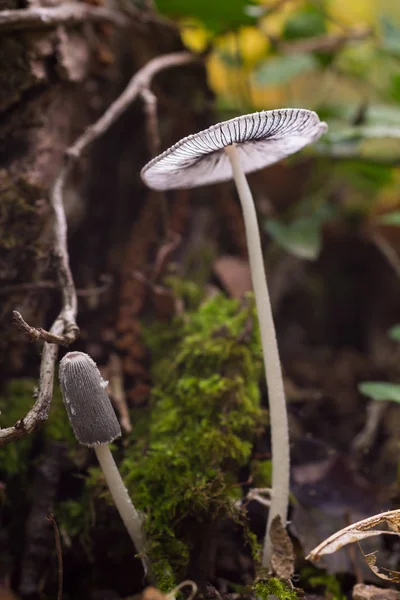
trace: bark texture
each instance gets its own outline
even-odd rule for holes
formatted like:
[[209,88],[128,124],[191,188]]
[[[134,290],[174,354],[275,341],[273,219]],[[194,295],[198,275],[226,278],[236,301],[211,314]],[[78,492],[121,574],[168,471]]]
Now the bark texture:
[[[145,17],[136,8],[128,26],[122,27],[106,22],[75,22],[39,29],[34,27],[21,31],[3,31],[0,38],[0,318],[3,333],[0,340],[0,362],[5,376],[27,370],[28,359],[32,359],[32,375],[38,364],[40,346],[32,346],[11,324],[11,311],[18,310],[31,325],[47,328],[59,308],[59,295],[55,286],[52,259],[52,211],[49,202],[49,190],[62,165],[65,151],[90,123],[94,122],[120,93],[132,75],[153,57],[183,49],[178,32],[170,25],[152,17]],[[96,311],[112,306],[107,324],[113,329],[118,313],[120,275],[130,269],[125,257],[125,249],[132,247],[131,232],[148,200],[157,212],[158,204],[144,188],[139,176],[140,169],[150,157],[151,142],[146,133],[146,118],[142,100],[138,99],[117,122],[91,149],[70,176],[64,198],[69,228],[72,266],[78,287],[97,286],[102,273],[111,275],[113,282],[110,291],[102,296],[86,296],[80,300],[80,316],[96,329]],[[205,124],[208,94],[203,65],[194,64],[169,70],[155,77],[153,89],[157,97],[161,139],[163,147]],[[145,263],[150,259],[146,251],[160,243],[159,215],[154,214],[153,239],[146,240],[147,248],[140,260]],[[16,1],[6,0],[0,3],[1,10],[18,8]],[[33,0],[28,7],[48,6]],[[50,6],[63,6],[59,2]]]

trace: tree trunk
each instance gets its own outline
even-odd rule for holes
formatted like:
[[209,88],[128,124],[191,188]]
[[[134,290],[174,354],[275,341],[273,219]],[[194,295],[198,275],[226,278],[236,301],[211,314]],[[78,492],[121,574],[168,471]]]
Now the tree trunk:
[[[106,22],[79,22],[39,27],[32,24],[7,31],[7,22],[0,33],[0,320],[3,334],[0,339],[0,359],[3,375],[36,374],[40,348],[29,344],[11,322],[12,310],[18,310],[30,325],[48,328],[60,307],[60,298],[56,288],[52,256],[52,230],[53,214],[49,200],[49,191],[63,163],[65,150],[88,126],[98,118],[123,89],[133,74],[155,56],[183,49],[177,29],[148,11],[141,12],[132,5],[134,12],[125,28]],[[150,258],[148,252],[162,241],[160,199],[146,190],[140,180],[140,169],[151,156],[143,101],[139,97],[114,125],[99,139],[71,173],[63,196],[68,223],[72,269],[78,287],[98,286],[102,274],[111,275],[113,284],[108,292],[102,295],[85,296],[80,298],[78,321],[98,332],[98,309],[107,308],[107,325],[114,330],[118,317],[118,303],[136,290],[119,291],[117,282],[133,268],[144,267]],[[203,124],[208,96],[204,68],[200,63],[167,70],[155,78],[153,88],[157,98],[163,148]],[[141,240],[146,249],[138,259],[137,250],[133,260],[125,257],[126,249],[136,247],[130,236],[135,223],[149,202],[147,209],[151,223],[148,240]],[[19,5],[13,0],[2,0],[1,9],[15,9]],[[29,8],[38,8],[37,0],[32,0]]]

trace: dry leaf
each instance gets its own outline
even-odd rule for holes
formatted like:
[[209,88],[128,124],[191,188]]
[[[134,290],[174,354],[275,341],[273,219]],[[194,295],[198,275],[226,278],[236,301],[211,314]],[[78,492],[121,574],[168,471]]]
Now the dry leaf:
[[[366,562],[375,575],[379,578],[397,583],[400,583],[400,572],[395,571],[383,568],[380,571],[380,568],[376,566],[376,557],[377,551],[366,555],[362,552]],[[386,570],[387,574],[381,572]]]
[[234,256],[224,255],[216,259],[213,265],[214,272],[220,280],[223,287],[228,294],[234,298],[241,299],[244,294],[252,289],[251,276],[250,269],[248,261],[242,259]]
[[282,525],[281,519],[278,514],[272,521],[270,529],[270,537],[272,545],[271,567],[274,574],[278,577],[284,579],[291,579],[294,573],[294,554],[292,542],[286,530]]
[[[392,510],[364,519],[337,532],[325,540],[310,552],[306,558],[310,560],[318,560],[322,555],[332,553],[346,545],[365,538],[385,534],[399,534],[400,530],[400,510]],[[367,531],[374,527],[385,523],[393,531]]]
[[352,592],[352,596],[353,600],[400,600],[400,591],[392,589],[385,589],[372,585],[368,585],[361,583],[355,585]]

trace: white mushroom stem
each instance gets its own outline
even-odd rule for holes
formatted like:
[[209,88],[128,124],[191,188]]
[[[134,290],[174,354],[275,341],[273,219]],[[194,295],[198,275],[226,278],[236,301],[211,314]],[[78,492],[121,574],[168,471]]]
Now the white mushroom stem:
[[141,560],[146,574],[148,571],[146,558],[144,553],[145,539],[143,531],[143,521],[140,514],[133,505],[110,450],[108,444],[102,444],[94,447],[99,462],[115,504],[123,522],[133,542],[138,553],[141,554]]
[[286,527],[289,492],[289,443],[287,409],[285,399],[281,366],[271,305],[267,285],[259,230],[256,212],[252,195],[240,162],[235,144],[225,148],[231,164],[234,178],[243,212],[252,280],[258,314],[268,391],[271,431],[272,461],[272,487],[271,502],[263,549],[262,566],[268,568],[270,564],[271,554],[270,527],[273,519],[279,514],[283,526]]

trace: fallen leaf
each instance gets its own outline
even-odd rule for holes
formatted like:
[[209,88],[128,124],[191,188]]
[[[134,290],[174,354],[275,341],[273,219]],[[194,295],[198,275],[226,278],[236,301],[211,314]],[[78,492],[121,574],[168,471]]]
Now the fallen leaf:
[[[400,533],[400,510],[392,510],[369,517],[347,527],[337,532],[325,540],[310,552],[306,558],[310,560],[318,560],[323,555],[335,552],[346,545],[370,537],[385,534],[390,534],[395,535]],[[385,523],[392,531],[373,530],[369,531],[374,527]]]
[[231,296],[238,299],[242,298],[244,294],[252,289],[251,276],[249,262],[238,257],[225,255],[220,257],[215,260],[213,267],[214,272],[217,276],[226,292]]
[[272,521],[270,529],[270,537],[272,545],[271,567],[274,575],[282,579],[291,579],[294,573],[294,554],[292,542],[286,530],[283,526],[278,514]]
[[400,591],[392,589],[383,589],[373,585],[368,585],[361,583],[355,585],[352,592],[352,596],[353,600],[400,600]]
[[[380,569],[376,564],[376,557],[377,551],[366,555],[361,551],[364,557],[366,562],[375,575],[380,578],[386,580],[398,583],[400,583],[400,572],[387,569],[383,568]],[[382,571],[386,571],[388,574],[383,573]]]

